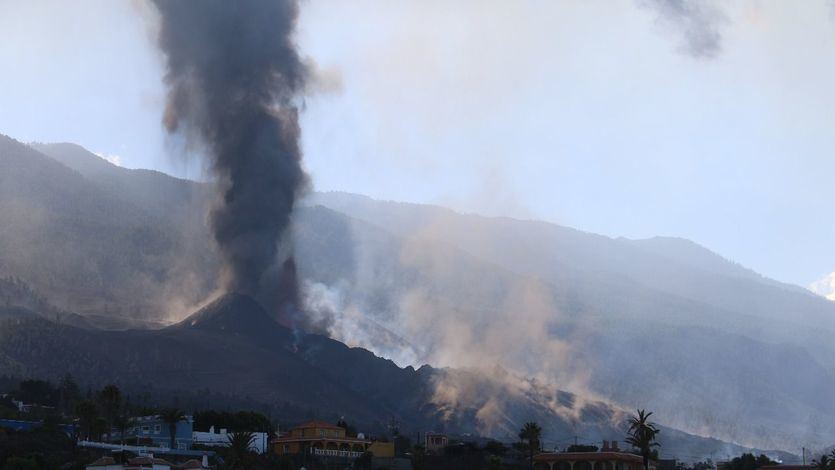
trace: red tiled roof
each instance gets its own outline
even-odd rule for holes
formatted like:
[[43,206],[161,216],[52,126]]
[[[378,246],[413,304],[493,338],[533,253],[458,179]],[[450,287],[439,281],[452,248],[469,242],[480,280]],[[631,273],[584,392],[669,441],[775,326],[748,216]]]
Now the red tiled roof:
[[159,458],[143,457],[136,457],[128,460],[128,464],[132,466],[153,465],[163,465],[172,466],[172,464],[164,459]]
[[116,464],[115,460],[111,457],[107,456],[104,456],[87,465],[88,467],[95,466],[103,466],[114,465]]

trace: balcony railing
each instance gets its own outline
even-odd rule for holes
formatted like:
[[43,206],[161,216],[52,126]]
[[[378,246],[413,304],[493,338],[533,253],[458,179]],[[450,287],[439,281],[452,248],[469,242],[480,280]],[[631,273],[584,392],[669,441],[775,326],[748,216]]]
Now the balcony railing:
[[342,450],[332,450],[327,449],[311,448],[311,453],[318,456],[338,457],[347,458],[357,458],[362,456],[363,452],[352,451]]

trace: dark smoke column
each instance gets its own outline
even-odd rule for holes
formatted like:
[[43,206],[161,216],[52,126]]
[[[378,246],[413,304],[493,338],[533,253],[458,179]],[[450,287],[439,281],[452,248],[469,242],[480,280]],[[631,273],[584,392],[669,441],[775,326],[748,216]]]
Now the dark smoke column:
[[153,0],[161,15],[159,46],[166,56],[168,95],[164,123],[169,132],[182,134],[188,141],[203,150],[218,181],[218,200],[210,214],[210,225],[225,262],[225,286],[228,291],[251,295],[282,318],[297,307],[298,294],[295,269],[290,253],[279,249],[279,243],[290,243],[285,239],[296,197],[305,185],[306,177],[300,165],[299,128],[296,101],[303,89],[308,74],[292,40],[299,9],[295,0],[204,0],[197,2],[170,0]]

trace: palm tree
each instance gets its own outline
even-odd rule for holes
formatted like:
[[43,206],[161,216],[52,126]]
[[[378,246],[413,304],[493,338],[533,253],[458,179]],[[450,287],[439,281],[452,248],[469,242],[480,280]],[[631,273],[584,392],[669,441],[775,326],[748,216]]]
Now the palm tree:
[[121,392],[117,386],[112,384],[104,387],[99,393],[99,398],[102,409],[107,425],[107,430],[108,440],[110,440],[113,426],[120,412],[122,398],[121,396]]
[[98,411],[95,403],[89,400],[85,400],[78,403],[75,411],[79,419],[80,435],[89,440],[92,434],[95,421],[98,415]]
[[540,441],[542,430],[540,426],[535,422],[526,422],[519,433],[519,437],[524,443],[526,440],[529,453],[529,458],[530,468],[533,468],[533,458],[535,450],[538,452],[540,448]]
[[256,437],[254,433],[250,432],[234,432],[229,434],[229,458],[228,465],[230,469],[243,469],[248,467],[247,463],[251,452],[251,447]]
[[649,460],[652,452],[652,448],[661,445],[656,442],[656,436],[661,432],[654,423],[649,422],[649,418],[653,413],[640,409],[637,416],[632,416],[629,421],[630,425],[626,442],[639,450],[643,459],[645,470],[649,470]]
[[120,414],[115,420],[114,424],[119,433],[120,437],[120,441],[121,445],[125,445],[125,436],[128,429],[134,424],[134,420],[126,414]]
[[177,424],[186,418],[184,414],[180,409],[174,408],[164,409],[160,414],[160,419],[168,425],[170,438],[170,448],[173,449],[176,447],[176,438]]
[[[830,470],[830,467],[833,463],[829,456],[824,454],[816,460],[813,460],[812,463],[817,469],[822,470]],[[835,453],[835,451],[832,452]]]

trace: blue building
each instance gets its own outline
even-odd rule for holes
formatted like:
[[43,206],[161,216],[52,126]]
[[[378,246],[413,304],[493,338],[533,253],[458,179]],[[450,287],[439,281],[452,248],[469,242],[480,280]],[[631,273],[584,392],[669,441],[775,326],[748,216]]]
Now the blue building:
[[[125,435],[129,438],[134,437],[141,441],[150,441],[153,446],[162,447],[170,447],[171,443],[170,426],[158,415],[148,416],[133,418],[132,425]],[[185,418],[177,423],[176,428],[174,447],[176,449],[185,450],[190,449],[193,441],[193,420],[192,416],[185,416]]]
[[[0,419],[0,428],[12,429],[20,431],[28,431],[42,427],[44,422],[40,421],[29,421],[6,419]],[[77,427],[75,424],[57,424],[58,428],[64,432],[73,439],[76,435]]]

